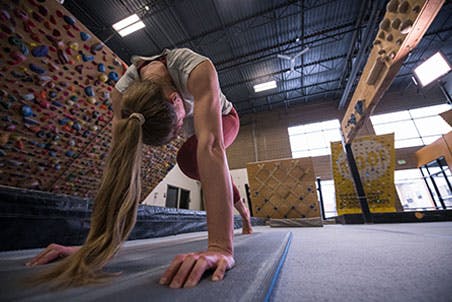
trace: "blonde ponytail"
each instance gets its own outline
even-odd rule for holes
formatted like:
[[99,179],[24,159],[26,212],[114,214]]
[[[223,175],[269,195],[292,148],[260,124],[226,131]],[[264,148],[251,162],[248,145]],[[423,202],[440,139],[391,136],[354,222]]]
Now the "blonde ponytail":
[[111,278],[114,274],[106,274],[101,271],[107,263],[118,251],[121,245],[125,241],[135,225],[138,205],[141,195],[141,182],[140,177],[142,144],[142,127],[140,119],[132,117],[119,120],[113,132],[113,144],[106,162],[100,187],[94,200],[90,231],[84,244],[78,251],[60,262],[32,280],[33,283],[41,283],[48,282],[53,287],[63,288],[71,286],[81,286],[87,284],[101,282]]

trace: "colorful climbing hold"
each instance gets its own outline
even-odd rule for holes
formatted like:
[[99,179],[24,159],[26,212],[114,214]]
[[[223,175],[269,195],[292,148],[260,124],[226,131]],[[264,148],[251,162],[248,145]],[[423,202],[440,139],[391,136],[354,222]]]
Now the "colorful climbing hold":
[[66,15],[64,15],[63,18],[67,24],[68,23],[70,25],[74,25],[76,23],[75,19],[70,16]]
[[46,73],[46,70],[38,65],[32,63],[30,64],[29,65],[30,70],[38,74],[42,74]]
[[117,73],[113,71],[108,74],[108,78],[113,81],[118,81],[119,77]]
[[33,112],[31,107],[26,105],[23,105],[21,109],[22,114],[24,117],[28,117],[33,115]]
[[82,40],[82,41],[86,41],[90,39],[91,37],[88,33],[82,32],[80,32],[80,36]]
[[91,97],[95,95],[94,91],[92,87],[93,86],[88,86],[84,88],[84,91],[87,96]]

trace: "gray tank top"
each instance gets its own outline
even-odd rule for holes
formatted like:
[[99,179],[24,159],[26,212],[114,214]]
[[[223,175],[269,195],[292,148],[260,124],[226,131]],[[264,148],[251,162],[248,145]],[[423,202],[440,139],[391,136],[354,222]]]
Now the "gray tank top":
[[[123,93],[132,82],[140,78],[137,68],[137,63],[144,61],[152,61],[166,55],[166,65],[169,73],[174,83],[176,88],[181,95],[184,101],[184,105],[186,112],[186,116],[183,127],[186,135],[188,137],[194,134],[193,110],[194,102],[194,98],[187,89],[187,81],[190,74],[193,69],[202,62],[210,59],[197,53],[196,53],[189,49],[185,48],[174,49],[173,50],[165,49],[161,54],[149,57],[137,56],[132,56],[132,64],[118,81],[114,87],[120,92]],[[232,108],[232,104],[219,89],[219,93],[222,111],[223,116],[229,114]]]

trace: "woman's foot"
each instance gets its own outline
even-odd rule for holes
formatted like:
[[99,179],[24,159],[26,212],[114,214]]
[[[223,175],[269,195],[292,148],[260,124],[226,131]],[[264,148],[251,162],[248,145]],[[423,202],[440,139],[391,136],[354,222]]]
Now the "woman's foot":
[[234,205],[237,210],[240,214],[242,219],[242,234],[252,234],[253,230],[252,229],[250,214],[248,208],[246,207],[244,199],[241,199],[241,200],[235,203]]

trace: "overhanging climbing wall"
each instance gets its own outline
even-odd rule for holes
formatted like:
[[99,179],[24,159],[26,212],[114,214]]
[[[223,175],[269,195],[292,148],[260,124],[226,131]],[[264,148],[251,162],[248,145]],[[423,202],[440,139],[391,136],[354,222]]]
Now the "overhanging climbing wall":
[[380,28],[358,84],[346,112],[341,122],[341,127],[344,140],[347,143],[351,143],[361,127],[369,117],[400,69],[406,57],[417,45],[443,5],[444,0],[390,0],[386,7],[386,12],[384,17],[380,24]]
[[[394,182],[395,159],[394,140],[394,134],[388,134],[379,136],[364,136],[355,138],[352,148],[369,206],[371,212],[396,212],[396,194]],[[346,155],[341,142],[331,142],[332,160],[332,167],[334,180],[336,199],[337,215],[357,213],[361,213],[360,203],[356,194],[353,179],[350,172]]]
[[247,163],[247,170],[250,189],[251,200],[254,216],[266,218],[303,218],[320,217],[320,212],[318,203],[312,159],[310,158],[300,158],[296,159],[290,159],[267,161],[251,163]]
[[[0,31],[0,184],[9,186],[42,190],[86,197],[93,197],[97,189],[111,141],[111,128],[110,121],[112,117],[110,95],[115,83],[127,67],[116,55],[81,24],[62,6],[53,0],[3,1],[0,8]],[[170,145],[151,149],[146,147],[144,151],[143,195],[147,194],[159,183],[174,164],[176,151],[181,142],[180,138]]]

